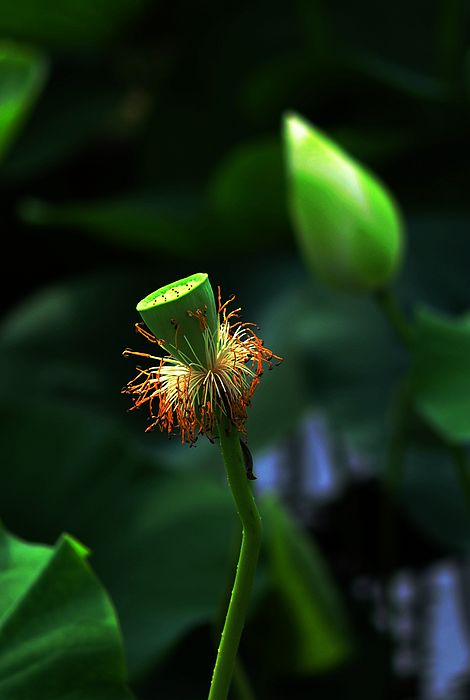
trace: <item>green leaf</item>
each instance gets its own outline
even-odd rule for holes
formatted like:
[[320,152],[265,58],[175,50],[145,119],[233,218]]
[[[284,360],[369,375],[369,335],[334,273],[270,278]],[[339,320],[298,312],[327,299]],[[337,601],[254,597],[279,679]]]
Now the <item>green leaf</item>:
[[[113,599],[122,625],[129,670],[134,677],[142,674],[157,663],[175,643],[196,626],[209,623],[215,616],[224,590],[235,516],[217,447],[210,445],[190,450],[179,445],[177,460],[170,471],[158,465],[166,459],[159,434],[145,434],[145,449],[124,430],[122,422],[108,419],[103,413],[68,405],[64,401],[41,399],[3,402],[0,407],[0,439],[4,445],[3,460],[9,466],[0,473],[0,511],[7,526],[22,534],[52,542],[62,530],[73,532],[92,548],[94,567]],[[201,470],[196,468],[201,458],[204,463]]]
[[320,62],[317,55],[314,61],[310,61],[303,52],[284,52],[279,55],[271,56],[264,56],[259,65],[253,65],[250,71],[244,79],[240,89],[239,101],[243,110],[251,122],[263,127],[268,123],[278,122],[278,116],[283,110],[286,104],[292,104],[298,99],[298,95],[308,88],[311,95],[313,90],[318,97],[324,89],[328,89],[329,73],[329,68],[324,61]]
[[[464,309],[469,304],[468,271],[470,260],[470,238],[467,234],[470,229],[470,214],[455,206],[452,210],[434,209],[423,211],[416,211],[407,219],[410,234],[404,273],[400,279],[400,289],[408,299],[419,299],[428,306],[446,309]],[[455,183],[451,182],[448,187],[455,190]]]
[[[133,497],[111,511],[107,533],[101,532],[100,564],[118,609],[125,639],[129,669],[134,677],[142,675],[159,662],[172,647],[195,627],[206,624],[213,624],[224,594],[236,518],[217,449],[213,447],[213,456],[219,463],[219,478],[206,474],[201,470],[191,474],[192,452],[181,447],[181,459],[187,460],[187,467],[165,477],[161,475],[148,479],[133,489]],[[118,523],[126,523],[121,540],[111,539]],[[129,587],[128,570],[132,571],[133,587]],[[117,556],[124,562],[126,566],[116,564]]]
[[331,137],[346,151],[361,161],[378,167],[390,161],[407,152],[416,139],[416,135],[411,133],[402,127],[388,126],[373,128],[367,127],[351,126],[346,123],[330,132]]
[[[217,257],[222,252],[245,250],[246,244],[253,250],[266,244],[266,239],[272,242],[282,227],[282,216],[278,221],[279,204],[274,204],[274,211],[265,212],[264,203],[278,188],[273,182],[277,176],[270,173],[265,182],[265,189],[262,202],[253,198],[254,187],[247,188],[240,177],[237,182],[237,194],[240,198],[240,213],[235,217],[236,202],[227,197],[226,181],[216,193],[209,194],[207,203],[202,192],[162,192],[158,194],[136,193],[117,199],[55,203],[27,197],[19,205],[19,218],[31,225],[63,228],[85,232],[113,245],[133,250],[160,251],[173,254],[184,259],[192,259],[203,251],[205,260]],[[253,175],[249,181],[254,182]]]
[[1,3],[0,8],[0,33],[17,39],[29,41],[50,47],[66,49],[67,50],[91,47],[111,39],[123,27],[139,13],[145,4],[144,0],[61,0],[43,0],[40,4],[33,0],[19,0],[14,3]]
[[292,222],[304,257],[314,274],[327,285],[345,291],[371,291],[385,285],[393,278],[401,261],[402,245],[402,232],[399,212],[386,188],[370,173],[323,134],[302,118],[294,114],[285,118],[286,161]]
[[392,94],[395,92],[420,101],[420,105],[427,102],[441,102],[450,101],[453,97],[453,84],[437,79],[432,75],[422,73],[394,62],[385,60],[378,54],[368,53],[359,50],[355,53],[351,52],[348,56],[351,66],[385,86]]
[[470,314],[454,319],[421,308],[416,315],[416,335],[413,353],[412,380],[412,389],[417,411],[442,437],[454,443],[467,442],[470,438]]
[[245,316],[260,323],[266,344],[285,359],[282,364],[262,380],[250,410],[248,426],[250,439],[254,428],[253,441],[255,449],[262,448],[259,438],[268,444],[276,437],[286,437],[295,431],[306,408],[326,414],[335,432],[360,454],[379,460],[383,458],[383,442],[387,427],[387,406],[394,384],[407,368],[407,357],[372,299],[333,293],[310,280],[297,261],[289,264],[286,259],[282,264],[256,271],[256,285],[250,295],[260,301],[258,308]]
[[352,650],[349,624],[341,597],[322,557],[312,538],[308,538],[299,526],[274,496],[264,499],[262,511],[266,524],[266,537],[271,579],[271,588],[276,594],[282,608],[286,611],[289,622],[289,645],[283,644],[285,668],[303,674],[322,671],[340,664],[347,660]]
[[209,191],[209,200],[215,214],[218,218],[221,228],[227,233],[239,235],[242,230],[251,230],[260,244],[260,238],[270,244],[284,235],[288,228],[288,223],[284,192],[285,188],[281,145],[277,139],[265,138],[239,145],[223,159],[212,179]]
[[31,696],[38,700],[62,700],[66,697],[72,700],[131,700],[132,696],[125,684],[125,667],[120,633],[112,604],[86,561],[86,548],[69,536],[63,536],[54,548],[28,544],[0,529],[0,654],[0,696],[6,700],[20,700]]
[[[8,42],[0,42],[0,157],[3,157],[4,153],[15,136],[33,105],[45,81],[47,70],[47,65],[43,56],[35,50]],[[9,11],[16,5],[11,5]]]
[[[291,328],[297,317],[295,304],[298,300],[298,287],[291,288],[292,272],[286,265],[271,271],[271,278],[267,280],[261,270],[253,278],[255,286],[240,292],[239,298],[262,300],[251,312],[243,307],[243,317],[249,321],[255,321],[260,324],[260,334],[267,347],[284,359],[280,365],[265,373],[249,408],[247,425],[250,449],[261,450],[275,443],[279,444],[296,430],[303,415],[309,404],[309,396],[302,370],[302,359],[297,337],[295,332],[286,333],[286,327]],[[278,279],[283,279],[283,284],[279,284]],[[300,272],[296,266],[295,273]]]
[[49,173],[79,152],[83,153],[90,142],[96,143],[102,139],[112,139],[115,134],[110,128],[110,123],[117,129],[120,100],[122,101],[122,91],[114,85],[94,62],[87,66],[87,72],[81,64],[73,69],[67,67],[68,81],[51,80],[43,94],[13,151],[8,153],[0,173],[3,182],[18,182],[25,179]]
[[460,555],[469,552],[470,544],[470,523],[468,506],[457,475],[455,464],[452,460],[451,452],[441,447],[437,449],[420,449],[413,447],[408,449],[403,472],[404,476],[399,492],[400,501],[406,510],[409,518],[429,537],[442,548],[446,554],[450,551]]
[[19,215],[27,223],[39,226],[65,227],[90,233],[106,241],[132,249],[157,250],[188,255],[195,250],[197,243],[189,234],[190,228],[194,225],[198,212],[192,199],[179,195],[175,197],[130,197],[113,200],[92,202],[75,202],[55,204],[33,199],[26,200],[20,205]]

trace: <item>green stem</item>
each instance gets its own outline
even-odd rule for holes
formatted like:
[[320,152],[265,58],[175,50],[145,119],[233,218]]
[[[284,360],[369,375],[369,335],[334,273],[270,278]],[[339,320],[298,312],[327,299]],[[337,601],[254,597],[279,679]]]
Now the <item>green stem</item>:
[[[230,567],[230,574],[227,578],[227,588],[220,608],[220,612],[217,616],[214,632],[215,641],[218,642],[222,631],[226,613],[230,599],[233,585],[233,573],[236,569],[238,561],[242,538],[242,532],[237,530],[236,537],[232,545],[233,551],[233,555],[231,559],[234,565]],[[251,687],[250,682],[242,662],[238,654],[235,661],[232,680],[234,697],[238,698],[238,700],[255,700],[254,692]]]
[[228,480],[242,525],[242,541],[235,579],[215,664],[208,700],[226,700],[232,679],[238,648],[246,617],[258,559],[261,542],[261,520],[246,473],[243,457],[240,446],[238,431],[227,424],[220,425],[220,443]]
[[390,289],[384,289],[376,292],[374,296],[384,315],[394,330],[397,336],[406,348],[410,348],[413,340],[413,332],[412,327],[405,316],[396,299]]

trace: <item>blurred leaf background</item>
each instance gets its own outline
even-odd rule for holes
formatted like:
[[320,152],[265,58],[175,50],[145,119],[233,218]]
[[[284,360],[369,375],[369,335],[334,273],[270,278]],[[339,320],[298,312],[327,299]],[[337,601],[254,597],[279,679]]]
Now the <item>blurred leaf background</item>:
[[[250,698],[240,679],[245,674],[256,698],[465,698],[470,658],[468,563],[470,513],[465,494],[467,445],[470,434],[470,308],[469,115],[470,69],[468,7],[462,0],[386,4],[309,1],[196,5],[123,0],[43,0],[0,1],[0,201],[4,246],[0,365],[1,445],[0,518],[13,536],[52,547],[65,531],[92,550],[88,559],[103,587],[94,594],[121,630],[130,688],[137,698],[200,699],[207,694],[219,627],[235,561],[238,527],[216,447],[201,441],[191,450],[157,433],[145,434],[145,415],[129,409],[119,390],[133,375],[134,366],[120,354],[128,346],[145,351],[145,342],[134,333],[135,303],[152,289],[196,271],[206,271],[225,297],[235,291],[245,319],[259,322],[265,342],[286,360],[265,377],[251,408],[248,427],[265,527],[265,544],[233,698]],[[371,297],[332,294],[311,277],[301,257],[288,215],[281,131],[283,115],[292,109],[304,115],[385,181],[404,212],[407,254],[394,291],[416,327],[416,343],[409,357]],[[384,486],[397,392],[405,379],[410,388],[400,483],[392,499]],[[3,599],[10,564],[20,578],[33,569],[0,552],[0,689],[6,664],[2,664]],[[108,640],[113,683],[122,684],[118,630]],[[120,685],[113,696],[98,687],[95,699],[128,696]],[[22,691],[6,685],[5,700]],[[436,651],[445,638],[449,655]],[[73,576],[86,577],[82,563]],[[92,691],[77,689],[77,699]]]

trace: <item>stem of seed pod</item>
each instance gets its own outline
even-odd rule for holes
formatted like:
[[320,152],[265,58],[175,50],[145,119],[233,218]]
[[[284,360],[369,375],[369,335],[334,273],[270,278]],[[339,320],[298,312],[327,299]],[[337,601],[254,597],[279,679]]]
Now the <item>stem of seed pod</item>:
[[239,644],[245,622],[257,565],[262,536],[261,519],[255,502],[250,483],[247,478],[244,460],[240,445],[240,437],[238,431],[225,420],[219,427],[221,449],[225,465],[228,481],[242,525],[242,541],[235,579],[217,655],[208,700],[227,700]]
[[[226,588],[217,616],[214,627],[214,641],[218,644],[222,630],[232,591],[234,572],[237,566],[242,539],[242,531],[237,529],[235,536],[230,544],[231,553],[230,560],[231,564],[229,573],[227,577]],[[236,656],[232,679],[232,689],[233,697],[239,700],[256,700],[251,684],[239,655]]]

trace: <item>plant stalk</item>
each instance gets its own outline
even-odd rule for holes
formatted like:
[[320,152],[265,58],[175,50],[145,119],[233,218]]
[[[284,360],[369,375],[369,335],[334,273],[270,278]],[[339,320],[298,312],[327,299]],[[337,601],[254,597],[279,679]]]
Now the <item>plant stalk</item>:
[[[222,631],[226,613],[230,599],[233,585],[233,578],[238,562],[242,538],[242,532],[237,530],[236,537],[231,545],[233,549],[232,563],[227,581],[227,587],[214,628],[214,642],[218,643]],[[233,697],[239,700],[256,700],[253,689],[251,687],[249,679],[239,655],[237,655],[234,666],[232,679]]]
[[240,445],[238,432],[227,421],[219,425],[220,444],[229,484],[242,525],[242,540],[235,579],[217,655],[208,700],[227,700],[232,678],[239,644],[246,618],[260,550],[262,533],[261,520],[246,473],[245,465]]
[[375,292],[374,297],[386,318],[395,332],[395,333],[404,346],[409,349],[411,347],[413,339],[413,330],[411,325],[407,319],[390,289],[386,288]]

